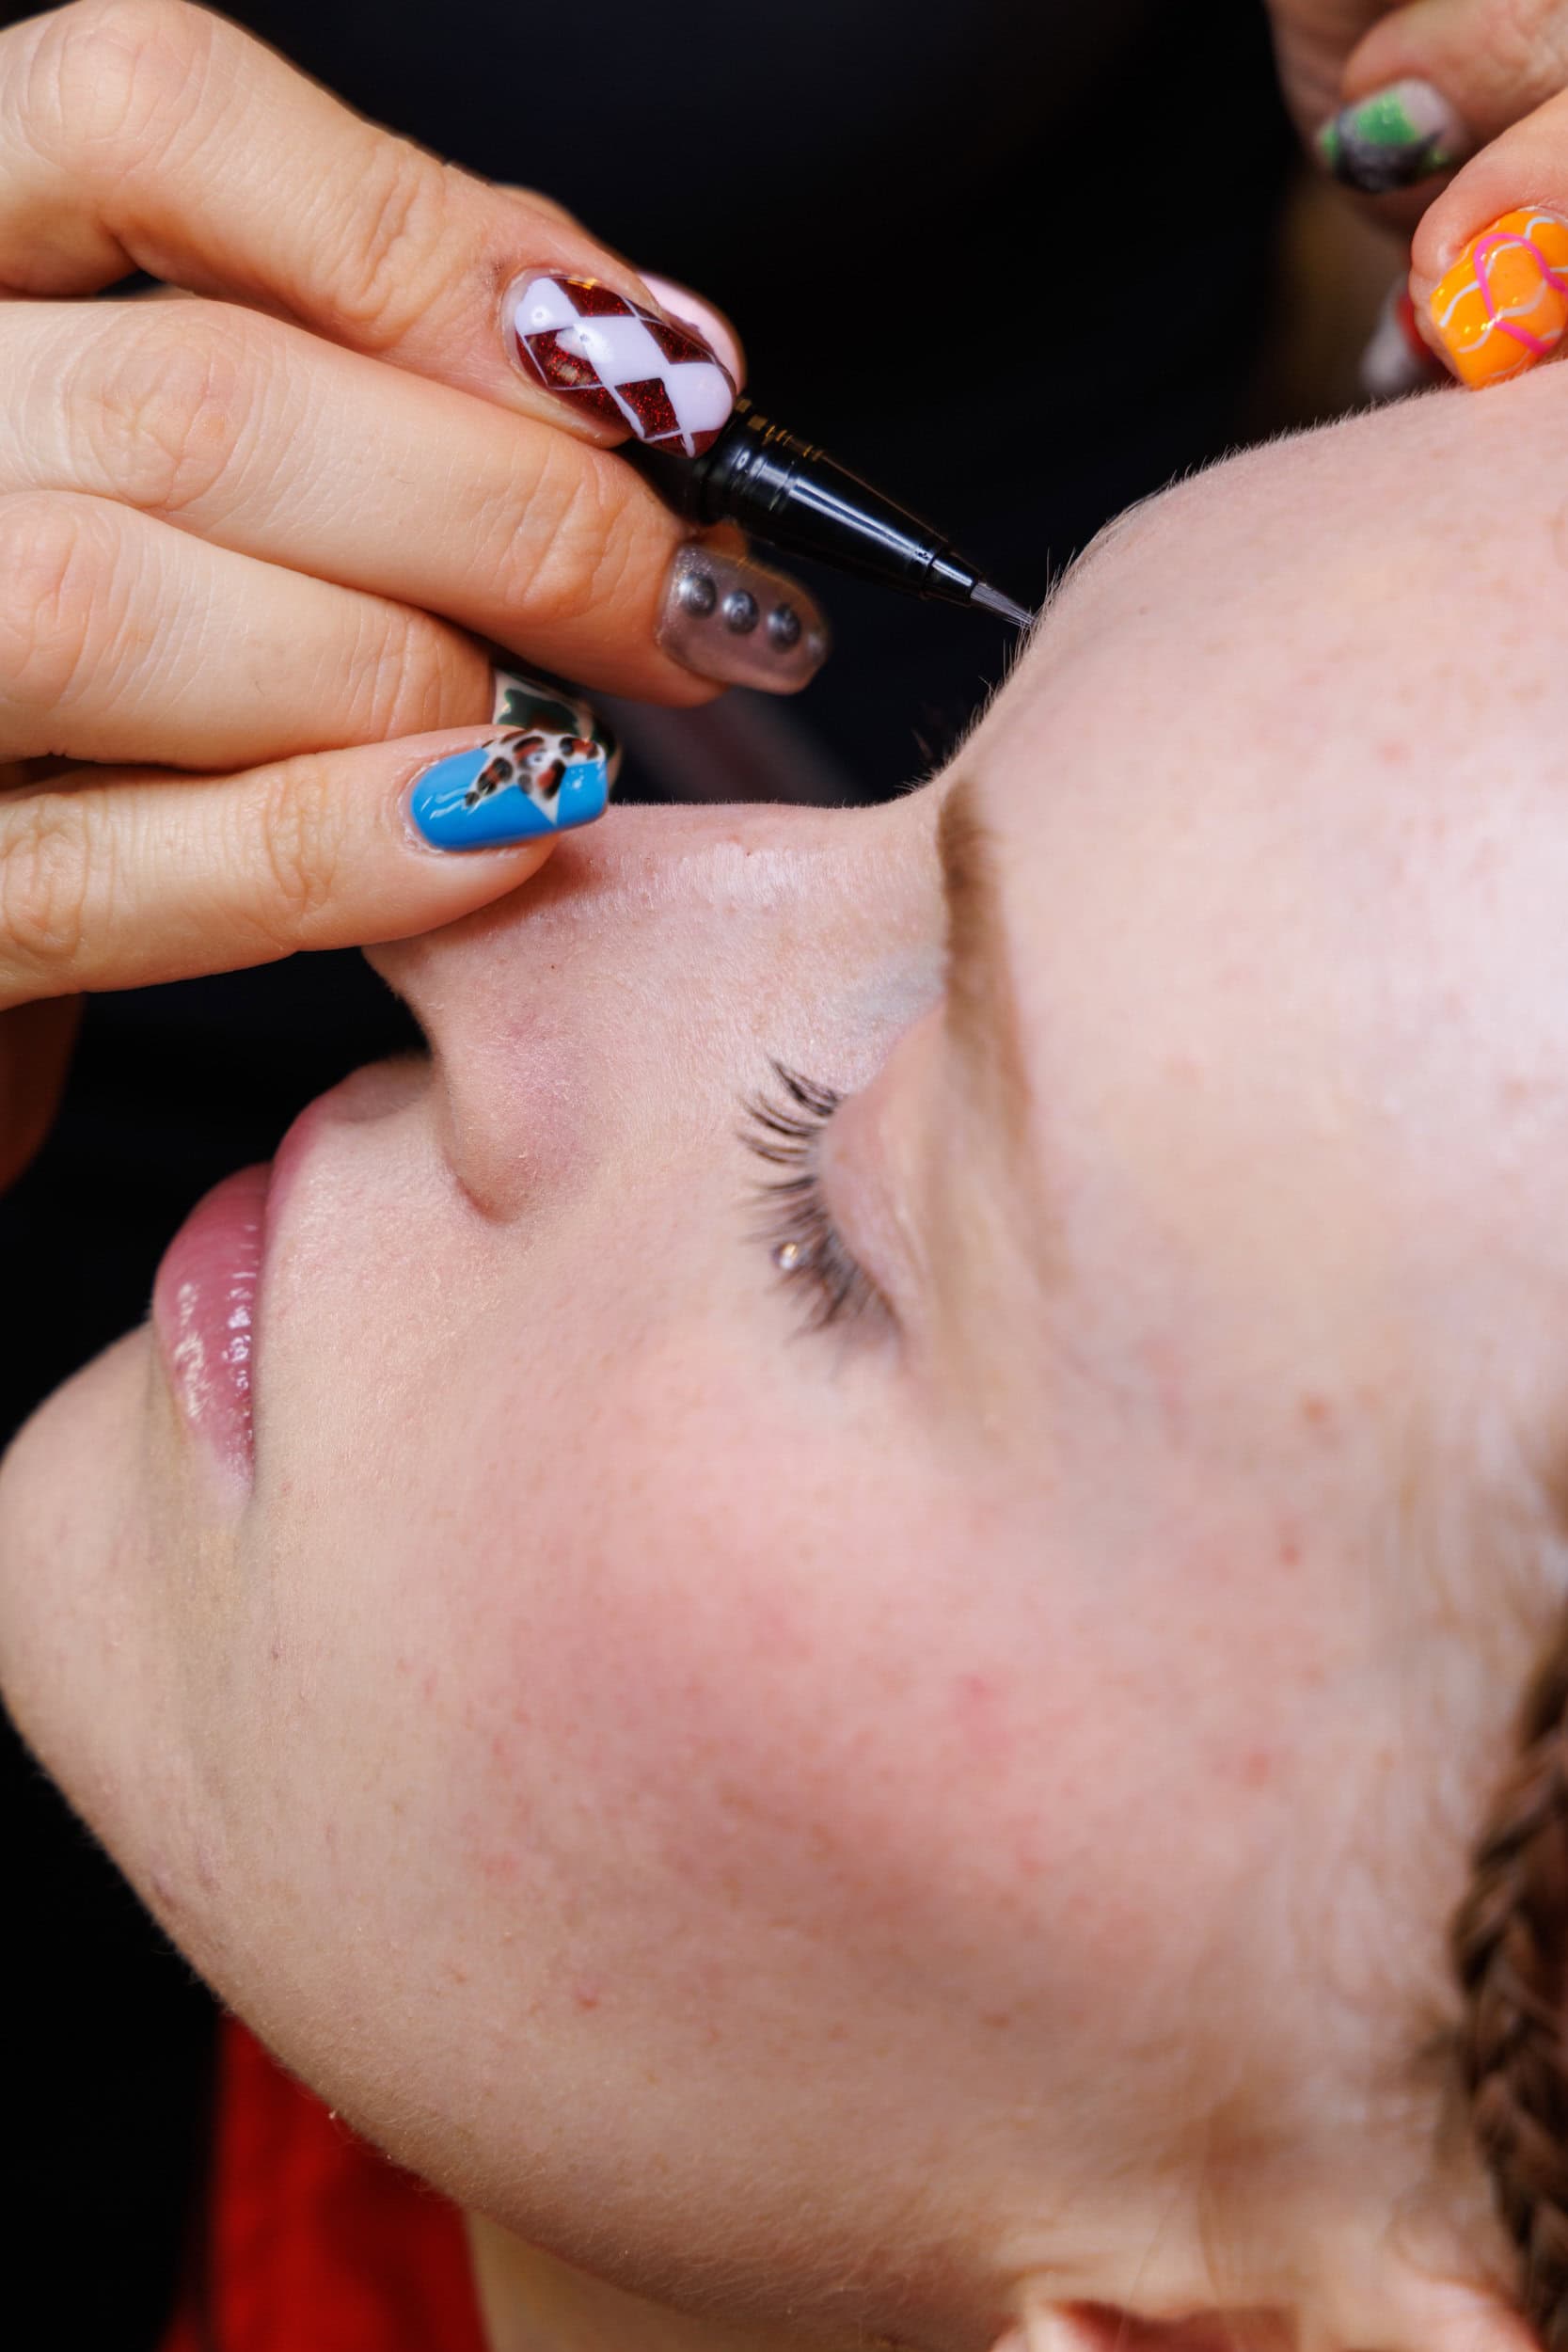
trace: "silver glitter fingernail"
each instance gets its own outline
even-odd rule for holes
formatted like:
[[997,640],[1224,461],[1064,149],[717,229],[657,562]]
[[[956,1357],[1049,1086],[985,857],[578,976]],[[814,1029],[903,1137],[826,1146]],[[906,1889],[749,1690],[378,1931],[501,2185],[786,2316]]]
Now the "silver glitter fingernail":
[[783,693],[800,691],[818,670],[830,651],[830,633],[819,609],[797,581],[760,564],[726,555],[701,541],[681,546],[673,560],[655,632],[656,642],[670,657],[696,674],[720,682]]

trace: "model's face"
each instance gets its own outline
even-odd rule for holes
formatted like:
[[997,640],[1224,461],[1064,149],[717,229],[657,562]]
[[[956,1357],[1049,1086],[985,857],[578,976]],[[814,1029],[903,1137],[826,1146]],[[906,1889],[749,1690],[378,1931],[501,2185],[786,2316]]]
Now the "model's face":
[[[1117,2250],[1150,2260],[1197,2115],[1266,2113],[1307,2146],[1326,2106],[1386,2065],[1385,1984],[1430,1970],[1379,1932],[1391,1885],[1436,1928],[1497,1719],[1463,1536],[1479,1498],[1515,1493],[1560,1366],[1568,877],[1559,541],[1535,488],[1563,403],[1549,377],[1472,403],[1446,397],[1234,463],[1133,516],[1078,572],[953,771],[872,813],[626,810],[562,848],[539,882],[472,921],[373,956],[425,1026],[432,1056],[362,1075],[311,1116],[274,1192],[258,1327],[254,1486],[224,1473],[143,1331],[71,1383],[21,1438],[0,1486],[0,1631],[8,1692],[44,1757],[197,1965],[333,2102],[413,2165],[566,2256],[674,2301],[978,2341],[1012,2273],[1045,2256],[1091,2292]],[[736,1137],[775,1058],[849,1097],[811,1150],[857,1311],[813,1331],[819,1231],[779,1270],[752,1187],[769,1170]],[[946,987],[940,833],[958,902]],[[1386,1828],[1421,1867],[1390,1870]]]

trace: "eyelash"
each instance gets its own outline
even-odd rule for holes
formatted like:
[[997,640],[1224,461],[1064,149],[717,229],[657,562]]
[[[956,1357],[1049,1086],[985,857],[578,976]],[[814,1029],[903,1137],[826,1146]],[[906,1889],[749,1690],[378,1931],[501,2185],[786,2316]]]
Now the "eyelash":
[[845,1245],[825,1207],[819,1178],[818,1153],[821,1136],[843,1097],[838,1091],[772,1060],[771,1067],[783,1094],[758,1093],[746,1099],[747,1124],[739,1138],[757,1157],[787,1173],[754,1184],[752,1189],[765,1215],[750,1237],[767,1244],[782,1282],[799,1289],[810,1301],[802,1328],[811,1332],[851,1322],[884,1304],[881,1294]]

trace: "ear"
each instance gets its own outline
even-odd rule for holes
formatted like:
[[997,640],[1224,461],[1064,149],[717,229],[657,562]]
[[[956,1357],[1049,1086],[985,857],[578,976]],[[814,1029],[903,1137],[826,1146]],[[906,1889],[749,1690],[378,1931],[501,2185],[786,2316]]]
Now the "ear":
[[1087,2301],[1052,2301],[1025,2287],[1016,2318],[993,2343],[992,2352],[1543,2352],[1532,2328],[1501,2290],[1476,2280],[1444,2277],[1396,2255],[1390,2264],[1386,2237],[1381,2242],[1385,2259],[1364,2270],[1348,2264],[1329,2288],[1336,2307],[1315,2309],[1219,2308],[1171,2318],[1150,2317],[1125,2308]]
[[1153,2318],[1121,2307],[1087,2301],[1053,2302],[1027,2298],[1019,2316],[997,2342],[992,2352],[1300,2352],[1299,2331],[1293,2322],[1278,2311],[1219,2308],[1170,2318]]
[[1425,2276],[1408,2271],[1403,2275],[1382,2339],[1389,2352],[1542,2352],[1532,2327],[1499,2288],[1473,2281]]

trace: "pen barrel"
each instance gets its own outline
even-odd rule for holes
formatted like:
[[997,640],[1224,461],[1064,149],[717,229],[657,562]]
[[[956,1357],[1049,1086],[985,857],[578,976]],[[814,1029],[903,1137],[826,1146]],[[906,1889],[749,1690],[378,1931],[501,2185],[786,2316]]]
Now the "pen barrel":
[[929,527],[832,459],[761,417],[742,395],[733,418],[709,451],[692,462],[644,450],[625,452],[677,511],[702,523],[734,520],[768,545],[918,596],[938,596],[963,602],[975,577]]
[[816,558],[849,571],[920,594],[933,561],[943,552],[942,543],[913,516],[822,453],[752,413],[711,453],[702,491],[705,520],[729,516],[782,549]]

